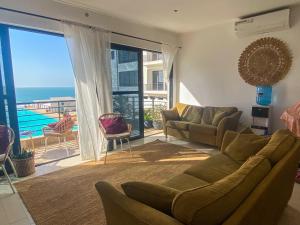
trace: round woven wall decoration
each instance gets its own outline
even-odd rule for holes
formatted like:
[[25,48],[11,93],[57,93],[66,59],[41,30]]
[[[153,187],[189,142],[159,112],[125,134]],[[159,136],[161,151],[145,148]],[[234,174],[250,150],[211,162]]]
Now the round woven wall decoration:
[[245,81],[251,85],[257,86],[262,85],[272,85],[278,82],[285,77],[291,67],[292,59],[291,55],[288,48],[284,42],[278,39],[270,37],[262,38],[257,40],[252,43],[244,50],[239,59],[239,71],[240,75]]

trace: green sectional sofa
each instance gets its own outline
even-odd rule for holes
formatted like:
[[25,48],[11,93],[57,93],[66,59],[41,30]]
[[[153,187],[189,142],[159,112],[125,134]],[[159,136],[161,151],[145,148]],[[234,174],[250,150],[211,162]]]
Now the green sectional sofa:
[[[170,176],[170,180],[162,184],[155,184],[133,181],[122,184],[125,195],[105,181],[97,182],[96,187],[102,199],[106,216],[107,225],[214,225],[276,225],[290,198],[294,184],[294,179],[300,157],[300,140],[296,138],[287,130],[279,130],[270,138],[260,137],[253,134],[240,134],[236,132],[227,131],[222,144],[221,151],[205,160],[200,160],[198,164],[188,169],[181,174],[174,177]],[[239,148],[241,139],[243,143],[243,148]]]

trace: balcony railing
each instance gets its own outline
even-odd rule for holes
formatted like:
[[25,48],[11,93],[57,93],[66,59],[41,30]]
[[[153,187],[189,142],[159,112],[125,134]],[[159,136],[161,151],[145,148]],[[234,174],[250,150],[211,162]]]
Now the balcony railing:
[[147,52],[144,56],[143,54],[143,61],[145,62],[149,62],[153,61],[162,60],[162,54],[158,53]]
[[[69,113],[72,117],[74,121],[77,121],[76,104],[75,100],[47,100],[45,101],[41,101],[27,102],[17,103],[17,112],[18,118],[19,128],[21,139],[25,137],[24,133],[29,132],[34,137],[42,136],[42,129],[49,124],[59,121],[65,113]],[[73,129],[76,131],[78,126],[76,124]]]
[[158,82],[156,83],[144,84],[144,90],[147,91],[166,91],[167,89],[166,84],[163,82]]

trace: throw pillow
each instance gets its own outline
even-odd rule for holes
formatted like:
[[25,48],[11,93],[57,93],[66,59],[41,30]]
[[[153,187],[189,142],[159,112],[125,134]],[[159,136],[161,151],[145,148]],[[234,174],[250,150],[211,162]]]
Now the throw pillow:
[[222,111],[219,111],[215,112],[212,122],[213,127],[214,126],[218,126],[221,121],[227,114],[227,112]]
[[106,118],[100,119],[100,123],[101,123],[107,135],[108,134],[118,134],[123,133],[128,131],[128,127],[123,117],[117,117],[113,118]]
[[202,114],[203,110],[201,107],[195,106],[189,106],[185,112],[183,114],[181,119],[184,121],[190,122],[193,123],[201,123]]
[[277,163],[283,156],[287,154],[294,144],[296,140],[295,136],[290,131],[286,129],[287,130],[282,129],[277,131],[272,135],[270,140],[268,144],[260,151],[259,151],[258,155],[262,155],[269,159],[272,163],[273,165]]
[[173,200],[175,196],[180,192],[175,189],[165,186],[141,182],[128,182],[121,185],[124,191],[127,196],[145,204],[160,211],[168,214],[171,215],[171,209]]
[[268,137],[264,137],[253,134],[238,134],[236,138],[227,146],[224,152],[224,154],[225,154],[234,160],[238,162],[242,162],[246,161],[249,157],[254,155],[260,150],[268,143],[269,139]]

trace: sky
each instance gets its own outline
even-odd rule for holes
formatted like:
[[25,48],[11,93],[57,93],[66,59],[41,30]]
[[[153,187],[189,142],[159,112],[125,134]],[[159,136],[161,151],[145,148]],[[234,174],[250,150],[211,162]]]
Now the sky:
[[14,29],[10,29],[10,40],[15,87],[74,87],[74,77],[71,63],[66,43],[64,37],[57,36],[41,33]]

